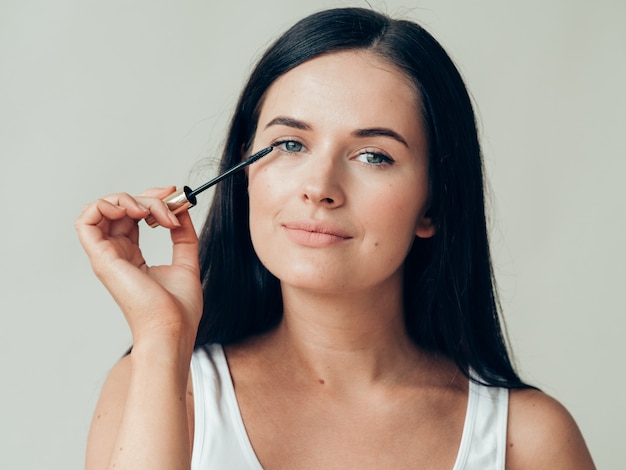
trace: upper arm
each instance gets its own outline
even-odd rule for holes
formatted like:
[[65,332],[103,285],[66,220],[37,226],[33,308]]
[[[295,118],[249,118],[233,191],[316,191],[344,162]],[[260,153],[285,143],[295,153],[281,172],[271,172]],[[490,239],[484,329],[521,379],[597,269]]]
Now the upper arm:
[[102,389],[93,415],[87,443],[86,464],[86,469],[107,468],[112,450],[122,418],[130,381],[130,359],[128,355],[123,358],[111,369]]
[[[122,420],[131,377],[131,367],[130,356],[126,355],[111,370],[102,388],[100,396],[93,415],[87,442],[86,461],[86,469],[107,468]],[[190,374],[188,381],[186,397],[190,439],[193,443],[194,410],[193,405],[193,388]]]
[[557,470],[562,469],[594,469],[595,467],[583,437],[576,423],[568,411],[556,400],[541,392],[534,390],[511,390],[510,394],[508,428],[507,433],[507,447],[506,468],[511,470],[528,468]]

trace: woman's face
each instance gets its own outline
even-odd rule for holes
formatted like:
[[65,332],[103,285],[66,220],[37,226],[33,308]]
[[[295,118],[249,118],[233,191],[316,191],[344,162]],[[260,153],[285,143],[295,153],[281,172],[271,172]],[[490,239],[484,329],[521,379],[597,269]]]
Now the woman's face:
[[427,143],[416,91],[410,82],[390,64],[365,51],[348,51],[317,57],[293,69],[274,82],[267,92],[262,106],[253,148],[257,150],[271,144],[275,151],[249,168],[250,226],[252,241],[257,254],[267,269],[280,279],[282,285],[322,292],[349,292],[380,287],[400,287],[402,282],[402,265],[415,236],[430,237],[434,231],[431,221],[424,216],[428,206],[428,176]]

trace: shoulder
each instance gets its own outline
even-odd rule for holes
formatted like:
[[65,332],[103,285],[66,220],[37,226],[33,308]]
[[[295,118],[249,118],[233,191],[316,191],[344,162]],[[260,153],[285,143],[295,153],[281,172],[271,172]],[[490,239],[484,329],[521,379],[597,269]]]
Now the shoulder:
[[[96,410],[103,407],[116,409],[124,406],[128,389],[130,385],[132,374],[132,367],[130,355],[126,355],[115,364],[110,370],[102,388]],[[189,374],[187,385],[188,396],[192,396],[193,389],[192,385],[191,374]]]
[[[106,462],[116,439],[122,420],[132,377],[132,365],[130,355],[126,355],[112,367],[104,383],[93,415],[88,437],[86,457],[87,467],[90,468],[96,463]],[[193,390],[191,378],[189,375],[187,386],[187,394],[186,403],[190,437],[193,437],[194,413]]]
[[131,366],[129,357],[125,356],[112,367],[104,383],[93,416],[88,436],[86,456],[86,468],[95,468],[95,466],[108,461],[116,438],[117,432],[121,424],[127,391],[129,387],[131,376]]
[[553,398],[537,390],[510,390],[509,413],[507,436],[507,447],[506,468],[513,470],[520,468],[549,469],[595,469],[594,465],[581,432],[573,418],[563,405]]

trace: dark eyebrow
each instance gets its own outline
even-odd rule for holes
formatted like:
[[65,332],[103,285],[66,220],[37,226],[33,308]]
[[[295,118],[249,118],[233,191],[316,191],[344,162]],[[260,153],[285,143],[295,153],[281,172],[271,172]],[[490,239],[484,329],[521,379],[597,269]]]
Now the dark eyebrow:
[[389,137],[399,142],[408,147],[406,140],[399,134],[392,130],[387,128],[370,128],[366,129],[360,129],[353,132],[353,135],[360,137],[365,137],[380,136]]
[[[362,138],[380,136],[389,137],[399,142],[408,147],[406,140],[398,133],[388,128],[369,128],[365,129],[357,129],[352,133],[354,136]],[[274,125],[281,125],[301,130],[309,131],[313,129],[310,125],[303,121],[298,120],[294,118],[284,116],[280,116],[271,120],[265,127],[266,129]]]
[[271,126],[276,125],[281,125],[301,130],[307,130],[307,131],[311,130],[311,126],[305,122],[289,117],[280,116],[271,120],[265,127],[266,129]]

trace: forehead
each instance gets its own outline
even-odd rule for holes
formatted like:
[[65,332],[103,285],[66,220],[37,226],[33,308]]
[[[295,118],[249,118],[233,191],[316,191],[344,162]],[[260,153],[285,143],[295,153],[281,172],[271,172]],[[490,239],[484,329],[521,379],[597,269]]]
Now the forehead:
[[261,109],[260,121],[268,118],[267,114],[285,113],[292,115],[300,113],[302,118],[335,114],[337,118],[350,116],[352,120],[371,121],[387,120],[391,125],[395,122],[417,121],[421,123],[421,105],[418,91],[410,79],[394,65],[374,53],[362,50],[336,52],[316,57],[294,68],[277,79],[266,92]]

